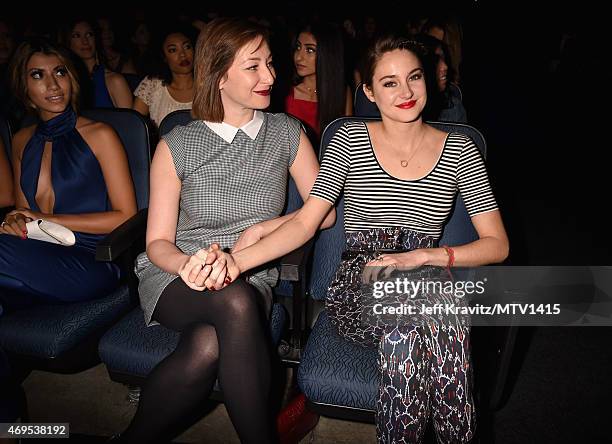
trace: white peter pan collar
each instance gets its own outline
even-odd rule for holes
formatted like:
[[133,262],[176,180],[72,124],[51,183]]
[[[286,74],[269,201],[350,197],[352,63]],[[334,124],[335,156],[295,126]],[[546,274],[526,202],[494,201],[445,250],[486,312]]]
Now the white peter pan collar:
[[232,143],[236,134],[237,134],[238,130],[242,130],[246,134],[253,140],[255,140],[264,121],[264,113],[258,110],[255,110],[252,120],[251,120],[239,128],[233,126],[224,122],[221,123],[204,121],[205,124],[214,132],[228,143]]

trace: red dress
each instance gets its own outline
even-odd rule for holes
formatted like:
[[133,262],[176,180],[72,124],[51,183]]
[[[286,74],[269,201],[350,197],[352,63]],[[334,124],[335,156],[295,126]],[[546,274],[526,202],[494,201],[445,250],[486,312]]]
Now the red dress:
[[290,93],[285,100],[285,109],[286,113],[296,117],[312,130],[317,136],[320,136],[320,132],[318,118],[318,102],[315,102],[294,98],[294,88],[292,88]]

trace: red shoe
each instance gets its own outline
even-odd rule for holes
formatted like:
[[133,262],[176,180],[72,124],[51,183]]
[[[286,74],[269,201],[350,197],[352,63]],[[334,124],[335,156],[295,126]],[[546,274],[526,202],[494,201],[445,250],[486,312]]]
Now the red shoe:
[[304,394],[300,393],[291,400],[287,405],[279,414],[277,418],[277,430],[280,444],[296,444],[308,434],[318,423],[319,415],[307,409],[306,404],[306,398]]

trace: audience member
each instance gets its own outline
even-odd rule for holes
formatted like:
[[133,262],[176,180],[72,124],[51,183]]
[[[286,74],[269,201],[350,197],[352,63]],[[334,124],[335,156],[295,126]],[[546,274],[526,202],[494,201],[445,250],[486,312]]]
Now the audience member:
[[[298,121],[283,114],[268,114],[260,111],[270,105],[270,93],[275,77],[265,29],[254,23],[238,19],[215,19],[208,24],[198,40],[195,57],[195,91],[192,114],[196,120],[186,126],[179,126],[163,137],[156,149],[152,165],[146,253],[139,256],[136,267],[142,308],[148,325],[159,323],[182,334],[177,348],[153,370],[143,388],[135,418],[119,440],[130,443],[156,442],[175,424],[208,397],[218,376],[228,413],[242,443],[268,443],[274,441],[269,406],[270,357],[263,319],[270,315],[271,287],[276,281],[276,269],[263,269],[244,279],[226,280],[225,268],[204,263],[207,251],[230,248],[237,252],[265,236],[293,215],[279,216],[284,206],[288,174],[293,178],[301,195],[306,199],[318,172],[318,163],[313,150]],[[205,292],[203,273],[219,285],[224,282],[230,284],[222,290]]]
[[352,114],[352,96],[350,88],[345,84],[344,69],[344,51],[342,37],[340,30],[329,24],[316,23],[305,27],[299,32],[295,41],[293,61],[297,80],[286,98],[285,105],[286,112],[300,119],[316,136],[317,141],[322,130],[332,121],[339,117]]
[[193,59],[194,53],[193,42],[187,30],[183,30],[182,27],[168,27],[162,36],[159,50],[160,54],[160,68],[157,74],[149,76],[142,80],[135,92],[133,108],[145,116],[149,115],[153,122],[158,126],[166,115],[174,111],[184,109],[191,109],[192,105],[194,89],[193,68]]
[[93,103],[88,105],[104,108],[131,108],[133,97],[126,79],[120,74],[107,69],[102,46],[99,40],[99,36],[92,21],[80,19],[76,19],[69,27],[66,39],[66,44],[79,58],[85,64],[89,76],[87,80],[92,80]]
[[[54,303],[80,301],[86,298],[95,298],[106,294],[118,284],[120,276],[116,264],[95,261],[96,242],[137,212],[135,198],[126,155],[117,134],[109,126],[78,116],[79,86],[69,55],[61,48],[41,39],[23,42],[16,50],[11,67],[11,78],[15,94],[39,119],[39,123],[22,129],[13,136],[13,169],[15,188],[15,210],[7,214],[0,227],[0,300],[6,309],[38,302]],[[40,219],[60,224],[75,232],[76,244],[70,247],[28,238],[27,223]]]

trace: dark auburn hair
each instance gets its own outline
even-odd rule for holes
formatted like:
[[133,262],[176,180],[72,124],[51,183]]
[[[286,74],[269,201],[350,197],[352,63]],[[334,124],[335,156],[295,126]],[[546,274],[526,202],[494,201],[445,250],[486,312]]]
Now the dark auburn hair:
[[192,117],[212,122],[222,122],[224,117],[224,111],[219,88],[220,82],[227,73],[240,49],[250,42],[259,39],[263,42],[268,43],[268,34],[266,29],[259,24],[240,18],[217,18],[208,23],[198,38],[194,59],[194,96],[192,110]]

